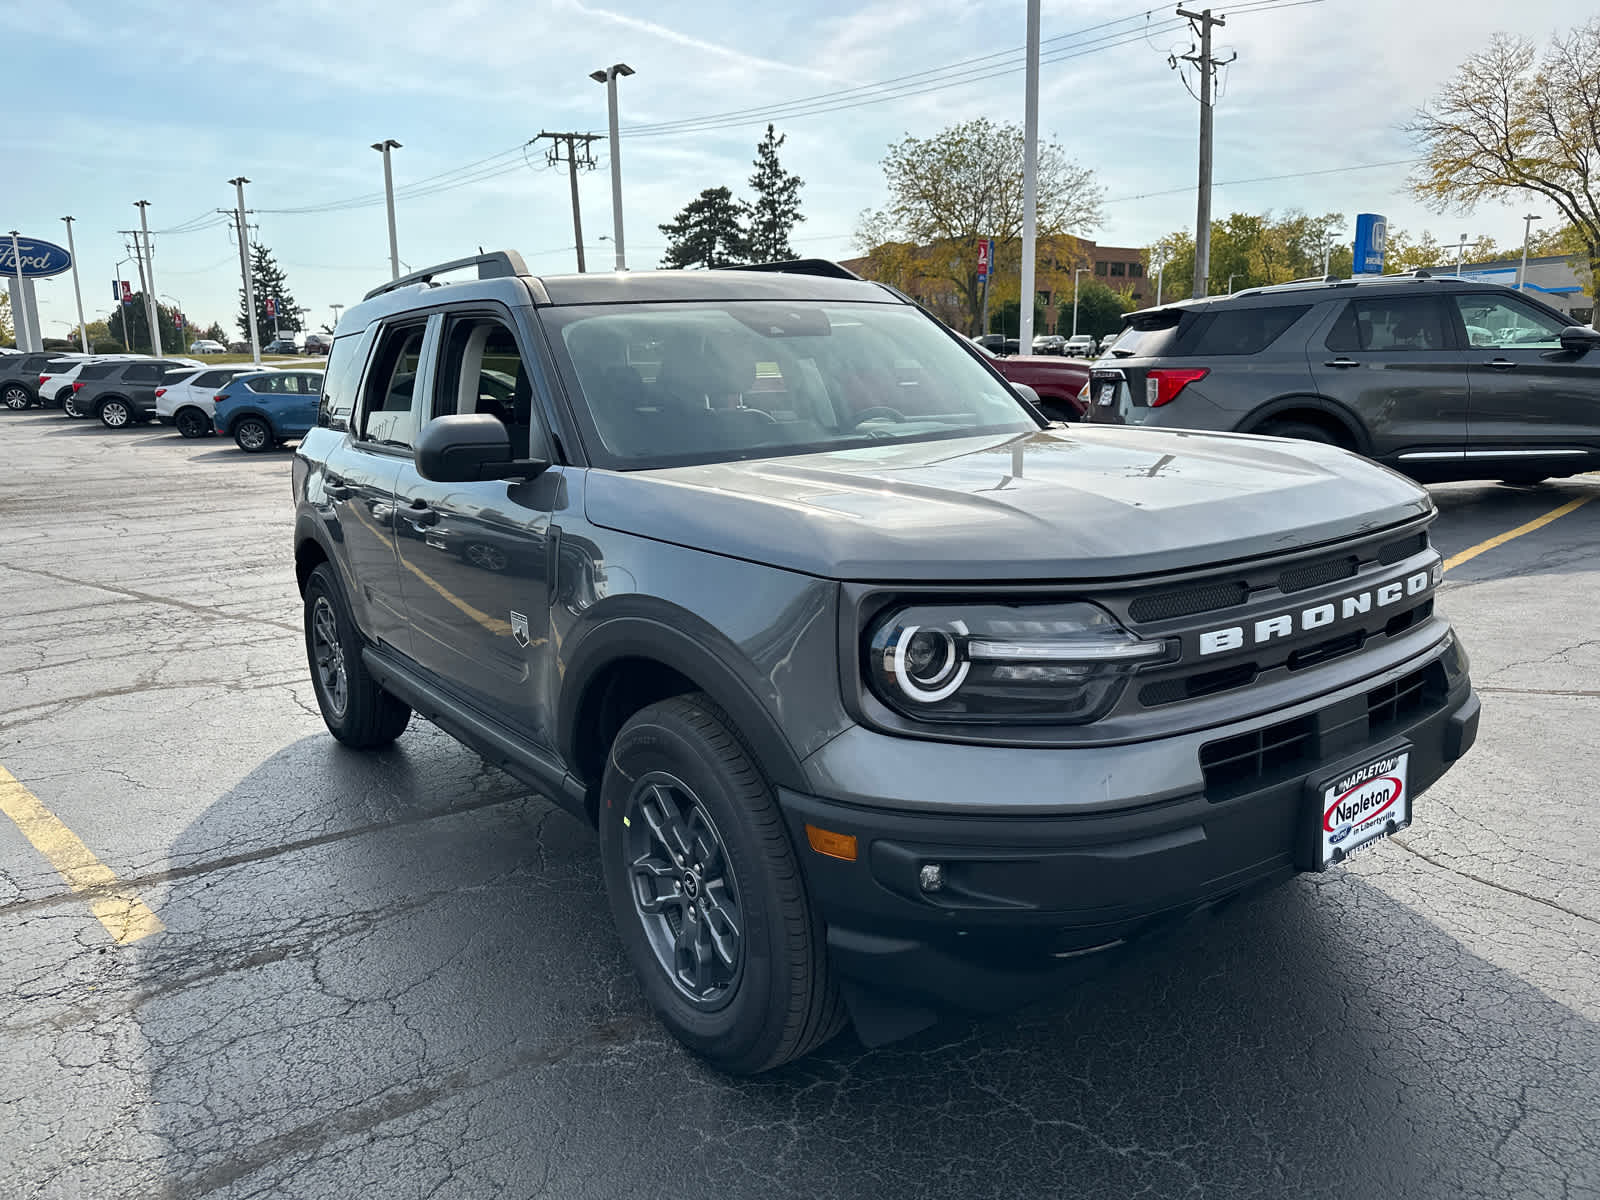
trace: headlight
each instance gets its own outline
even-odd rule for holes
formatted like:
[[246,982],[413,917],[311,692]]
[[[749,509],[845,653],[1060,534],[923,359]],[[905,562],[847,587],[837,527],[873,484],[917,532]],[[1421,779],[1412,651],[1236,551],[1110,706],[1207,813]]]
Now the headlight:
[[1177,644],[1170,640],[1141,640],[1121,627],[1108,613],[1091,604],[1081,602],[1045,605],[918,606],[893,610],[871,627],[866,652],[869,682],[875,694],[896,711],[918,721],[1005,724],[1081,724],[1099,719],[1115,704],[1128,677],[1141,666],[1173,660]]

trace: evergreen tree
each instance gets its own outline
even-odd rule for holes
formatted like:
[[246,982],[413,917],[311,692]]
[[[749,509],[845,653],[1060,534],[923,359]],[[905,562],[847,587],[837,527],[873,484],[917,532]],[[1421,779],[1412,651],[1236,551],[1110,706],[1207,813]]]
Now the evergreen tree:
[[669,238],[669,247],[662,261],[663,266],[672,268],[703,267],[708,268],[749,262],[748,240],[742,222],[747,207],[734,199],[727,186],[704,190],[677,215],[672,223],[659,225],[659,230]]
[[754,164],[757,172],[748,180],[756,198],[749,208],[748,244],[751,262],[787,261],[798,256],[789,242],[789,237],[795,225],[805,219],[799,212],[799,193],[804,184],[799,176],[785,171],[779,163],[777,152],[786,140],[786,135],[776,135],[773,125],[769,123],[764,139],[759,143]]
[[[302,328],[298,307],[286,284],[286,277],[269,250],[259,243],[251,243],[251,271],[255,297],[257,329],[263,344],[271,340],[275,328],[279,331],[297,331]],[[238,325],[244,338],[249,339],[250,326],[244,289],[240,288]],[[270,297],[276,302],[276,318],[268,315],[266,302]]]

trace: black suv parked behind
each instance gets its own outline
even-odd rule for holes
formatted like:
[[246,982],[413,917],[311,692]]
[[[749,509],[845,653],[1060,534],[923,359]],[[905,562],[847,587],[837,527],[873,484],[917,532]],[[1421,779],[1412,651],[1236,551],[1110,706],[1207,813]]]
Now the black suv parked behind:
[[1340,445],[1427,481],[1488,478],[1525,483],[1600,467],[1600,334],[1505,286],[1416,274],[1356,280],[1321,280],[1245,290],[1233,295],[1167,305],[1128,315],[1124,331],[1092,373],[1088,422],[1273,434]]
[[615,924],[649,1001],[678,1039],[728,1071],[763,1071],[822,1044],[850,1015],[869,1044],[921,1029],[943,1008],[993,1012],[1056,986],[1083,958],[1295,871],[1328,868],[1426,810],[1417,798],[1473,743],[1479,714],[1463,651],[1432,598],[1442,566],[1427,537],[1434,505],[1415,484],[1331,446],[1085,426],[1049,427],[973,346],[892,290],[821,262],[736,270],[535,277],[504,251],[430,269],[386,284],[343,313],[329,358],[320,413],[294,458],[295,558],[313,686],[329,730],[348,746],[379,747],[399,737],[414,710],[598,828],[600,863]]
[[10,411],[22,411],[40,402],[38,391],[40,376],[56,373],[81,360],[84,355],[59,352],[36,352],[0,356],[0,404]]
[[69,415],[97,417],[107,427],[118,428],[157,419],[157,390],[167,372],[184,368],[195,369],[194,364],[171,360],[144,358],[146,359],[91,362],[83,368],[73,386],[72,396],[65,402],[70,406]]

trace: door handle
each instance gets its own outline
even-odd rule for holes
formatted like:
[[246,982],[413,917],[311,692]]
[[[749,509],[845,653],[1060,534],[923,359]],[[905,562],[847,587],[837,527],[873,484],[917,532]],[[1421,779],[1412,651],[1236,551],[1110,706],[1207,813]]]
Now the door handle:
[[1323,365],[1338,368],[1345,368],[1359,366],[1358,362],[1343,356],[1330,360],[1326,360]]
[[426,501],[418,499],[412,501],[403,514],[405,520],[418,530],[434,525],[438,522],[439,514],[428,505]]
[[337,500],[348,499],[352,491],[344,479],[334,476],[325,476],[324,485],[324,491],[330,497]]
[[1502,370],[1507,370],[1514,369],[1517,364],[1513,361],[1502,358],[1494,358],[1483,365],[1493,369]]

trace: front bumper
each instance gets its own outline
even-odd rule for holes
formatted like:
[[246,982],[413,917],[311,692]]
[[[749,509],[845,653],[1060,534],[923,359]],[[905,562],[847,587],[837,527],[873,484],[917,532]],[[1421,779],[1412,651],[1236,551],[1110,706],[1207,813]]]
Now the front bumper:
[[[1087,800],[1080,810],[996,815],[919,809],[912,794],[887,807],[880,792],[873,802],[780,791],[779,799],[823,919],[834,968],[851,988],[930,1010],[1001,1011],[1057,986],[1063,973],[1082,969],[1082,956],[1171,927],[1177,920],[1313,866],[1318,784],[1402,744],[1410,749],[1410,794],[1419,796],[1475,741],[1480,705],[1468,678],[1465,657],[1452,637],[1400,668],[1293,709],[1184,737],[1118,748],[1131,756],[1126,785],[1095,751],[1094,768],[1076,781]],[[1004,750],[1013,766],[991,774],[984,794],[1001,802],[1017,780],[1040,779],[1043,757],[1056,777],[1075,778],[1070,768],[1081,749]],[[872,734],[880,744],[873,782],[898,774],[908,781],[928,778],[913,762],[929,743]],[[1262,755],[1258,771],[1202,767],[1205,758],[1260,738],[1263,745],[1281,744],[1286,728],[1295,731],[1294,752]],[[810,851],[806,825],[856,837],[857,859],[851,862]],[[1190,779],[1190,785],[1154,794],[1147,788],[1152,756],[1169,755],[1165,777]],[[920,868],[937,863],[944,879],[938,892],[922,890]],[[1427,821],[1425,803],[1412,812]]]

